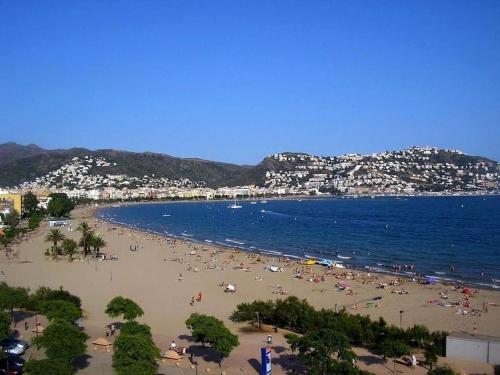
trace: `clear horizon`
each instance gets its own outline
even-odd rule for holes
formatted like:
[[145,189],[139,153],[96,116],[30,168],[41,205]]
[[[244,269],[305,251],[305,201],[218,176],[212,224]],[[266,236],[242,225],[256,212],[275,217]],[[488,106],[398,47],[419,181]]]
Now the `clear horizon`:
[[458,149],[468,154],[500,159],[500,1],[395,2],[259,2],[239,3],[220,1],[207,3],[195,2],[52,2],[48,4],[29,1],[0,4],[0,142],[33,143],[48,149],[78,147],[93,149],[111,148],[139,152],[147,151],[240,164],[256,164],[269,154],[286,151],[325,155],[377,152],[402,149],[416,145]]

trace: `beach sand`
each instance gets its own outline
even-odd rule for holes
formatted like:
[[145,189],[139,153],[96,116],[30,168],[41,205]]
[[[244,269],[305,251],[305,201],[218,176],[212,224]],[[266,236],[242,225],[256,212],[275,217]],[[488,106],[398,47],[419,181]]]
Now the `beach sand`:
[[[33,291],[42,286],[57,288],[61,286],[81,298],[85,314],[84,327],[92,339],[105,335],[105,326],[113,322],[104,312],[106,304],[114,297],[119,295],[134,299],[146,313],[138,320],[151,326],[155,341],[164,352],[172,339],[179,345],[189,345],[189,332],[183,323],[192,312],[210,314],[222,319],[231,330],[239,335],[241,344],[223,364],[227,374],[242,373],[254,373],[260,357],[259,348],[264,345],[266,334],[261,332],[246,332],[247,325],[230,322],[229,316],[238,303],[262,299],[286,298],[285,293],[306,299],[317,308],[347,308],[350,312],[368,315],[374,319],[383,316],[390,324],[406,327],[421,323],[432,330],[463,331],[471,333],[476,322],[479,334],[500,336],[500,306],[500,291],[482,289],[471,298],[471,308],[483,310],[483,303],[490,303],[489,312],[476,316],[456,314],[463,308],[441,306],[439,302],[446,304],[464,298],[463,294],[443,285],[423,286],[404,279],[401,286],[388,285],[385,289],[376,288],[379,283],[390,284],[396,277],[336,269],[321,282],[306,281],[315,274],[319,277],[327,270],[320,266],[313,266],[311,272],[302,279],[293,279],[296,262],[287,262],[232,250],[178,241],[176,245],[168,244],[166,238],[122,227],[95,219],[95,209],[87,207],[73,210],[71,226],[61,228],[65,235],[76,240],[81,236],[75,229],[80,221],[86,221],[106,240],[107,246],[101,251],[118,256],[118,261],[86,259],[69,262],[65,256],[56,261],[45,256],[44,251],[51,245],[43,240],[49,228],[43,227],[27,239],[13,246],[16,257],[1,255],[0,268],[4,273],[0,280],[14,286],[28,287]],[[104,351],[96,351],[89,344],[90,360],[89,366],[81,370],[82,374],[111,374],[111,354]],[[184,358],[178,367],[167,369],[165,373],[194,373]],[[283,348],[275,351],[288,352],[287,345],[278,334],[272,344]],[[237,290],[235,294],[226,293],[220,284],[224,282],[234,284]],[[217,364],[200,359],[200,369],[211,368],[216,372]],[[283,272],[265,271],[266,264],[276,264],[284,268]],[[353,292],[338,291],[335,285],[340,281],[345,282]],[[366,302],[378,296],[380,307],[367,307]],[[201,291],[202,300],[191,305],[190,300]],[[384,373],[383,368],[365,367],[376,373]],[[441,299],[439,293],[447,291],[448,299]],[[277,364],[274,373],[286,373]],[[402,288],[409,294],[390,293]],[[284,359],[280,364],[286,367],[288,362]],[[129,251],[135,245],[139,251]]]

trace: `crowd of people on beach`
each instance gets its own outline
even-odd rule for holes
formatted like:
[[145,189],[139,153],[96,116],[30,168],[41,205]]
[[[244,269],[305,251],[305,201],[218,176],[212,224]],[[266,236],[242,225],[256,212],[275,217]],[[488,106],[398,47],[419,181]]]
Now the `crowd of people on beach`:
[[[354,303],[342,306],[357,309],[359,301],[357,295],[362,291],[358,288],[372,287],[394,295],[408,295],[413,289],[408,287],[410,283],[419,284],[430,290],[435,290],[436,299],[428,301],[433,305],[458,307],[457,313],[476,317],[488,312],[488,308],[493,306],[484,301],[482,309],[472,305],[476,290],[471,294],[464,294],[459,298],[452,297],[451,293],[460,293],[465,288],[460,282],[434,281],[416,271],[416,264],[394,263],[391,268],[398,277],[364,270],[330,268],[318,265],[307,264],[307,262],[282,256],[270,256],[257,253],[246,253],[236,248],[232,249],[214,244],[198,244],[187,238],[170,238],[143,232],[136,232],[133,237],[151,239],[170,249],[169,254],[173,256],[170,260],[183,266],[183,271],[179,273],[177,280],[182,283],[186,276],[184,271],[191,272],[236,270],[253,273],[252,280],[261,282],[266,277],[262,272],[276,272],[276,270],[290,274],[291,278],[317,284],[325,284],[325,287],[313,288],[312,291],[327,291],[326,285],[333,281],[334,291],[353,297]],[[271,295],[285,296],[289,294],[289,290],[279,282],[267,286]],[[219,284],[225,292],[237,293],[233,284],[224,281]],[[203,300],[201,290],[197,295],[190,297],[189,303],[193,306]],[[367,301],[365,307],[382,307],[381,296],[378,301]],[[130,245],[129,250],[133,251],[138,249],[138,245]],[[448,302],[451,298],[455,302]],[[163,261],[168,261],[166,256]],[[270,270],[269,265],[274,265]],[[227,289],[230,284],[232,289]]]

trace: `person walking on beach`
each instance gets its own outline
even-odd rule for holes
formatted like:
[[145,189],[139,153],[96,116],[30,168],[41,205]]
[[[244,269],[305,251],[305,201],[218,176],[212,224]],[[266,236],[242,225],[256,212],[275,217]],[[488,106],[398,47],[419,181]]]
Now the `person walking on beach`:
[[473,334],[476,335],[478,331],[478,327],[476,322],[474,322],[473,327]]
[[199,292],[197,297],[197,301],[200,302],[201,302],[202,298],[202,294],[203,293]]

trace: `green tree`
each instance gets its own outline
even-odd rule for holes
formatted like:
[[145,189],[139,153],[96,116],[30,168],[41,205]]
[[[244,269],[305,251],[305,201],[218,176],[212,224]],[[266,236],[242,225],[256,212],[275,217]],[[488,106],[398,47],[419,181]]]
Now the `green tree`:
[[145,324],[140,324],[134,321],[130,321],[132,322],[127,322],[122,325],[120,329],[120,334],[127,335],[136,335],[138,334],[147,336],[151,336],[151,330],[149,326]]
[[299,353],[299,359],[308,366],[313,374],[324,375],[328,374],[330,369],[335,363],[334,355],[340,360],[347,361],[351,361],[356,358],[354,352],[352,352],[349,340],[343,333],[330,329],[321,329],[312,332],[300,338],[298,345]]
[[14,321],[14,308],[21,308],[26,306],[28,302],[29,298],[27,289],[19,287],[12,287],[8,286],[4,281],[0,285],[0,309],[5,310],[9,310],[11,314],[11,320]]
[[114,349],[113,360],[113,366],[118,375],[156,375],[158,366],[156,360],[160,356],[160,352],[154,343],[150,335],[144,334],[143,332],[134,334],[124,334],[122,331],[113,344]]
[[305,300],[301,300],[293,295],[283,300],[277,300],[273,319],[277,326],[280,326],[288,328],[296,332],[303,333],[308,331],[313,328],[316,312],[312,306]]
[[448,332],[444,331],[435,331],[430,334],[431,344],[435,349],[438,356],[445,356],[446,348],[446,339],[448,335]]
[[457,372],[456,372],[452,369],[450,367],[444,366],[438,366],[440,367],[436,367],[428,372],[427,375],[457,375]]
[[437,363],[438,359],[438,357],[436,353],[436,349],[432,346],[430,346],[426,348],[425,353],[425,364],[429,366],[430,370],[434,369],[433,368],[433,365]]
[[4,215],[3,222],[6,225],[12,228],[16,227],[19,222],[19,214],[14,208],[12,211]]
[[60,361],[56,361],[49,359],[43,359],[41,360],[30,360],[25,364],[24,370],[27,375],[45,375],[49,374],[52,375],[72,375],[74,371],[69,365],[65,363]]
[[42,335],[34,339],[34,343],[44,348],[47,358],[51,360],[59,361],[70,366],[76,358],[84,354],[86,349],[86,341],[88,337],[85,333],[80,330],[76,325],[64,320],[57,320],[49,324]]
[[90,243],[93,236],[93,232],[92,232],[91,228],[87,222],[82,222],[78,225],[77,230],[81,232],[82,232],[82,236],[79,242],[79,246],[82,246],[84,251],[84,256],[85,258],[88,254],[90,250]]
[[327,371],[328,374],[343,375],[372,375],[371,373],[364,371],[361,370],[355,366],[352,362],[348,361],[332,361],[334,362],[329,365],[329,369]]
[[74,203],[68,197],[65,193],[52,193],[50,195],[51,199],[47,206],[47,210],[49,214],[55,217],[67,217],[72,209],[74,208]]
[[397,358],[406,355],[410,354],[410,347],[402,341],[396,339],[388,338],[381,343],[380,347],[381,353],[384,358]]
[[232,334],[228,328],[224,326],[223,322],[214,317],[196,313],[193,313],[186,321],[187,328],[191,330],[193,341],[200,342],[204,347],[207,343],[220,354],[219,365],[221,364],[223,358],[229,355],[232,350],[239,345],[238,336]]
[[11,320],[8,314],[2,311],[0,311],[0,340],[1,340],[9,336],[10,332],[10,328]]
[[67,238],[63,240],[62,245],[63,250],[65,255],[67,255],[70,262],[73,261],[73,257],[76,252],[77,252],[78,244],[73,239],[69,239]]
[[255,301],[251,303],[242,303],[237,305],[235,311],[232,313],[231,318],[233,321],[240,322],[248,321],[249,322],[253,322],[258,321],[259,329],[260,329],[263,322],[267,324],[274,324],[273,319],[275,312],[276,306],[274,301],[269,300],[267,301]]
[[36,196],[30,191],[25,194],[24,194],[22,198],[22,202],[24,213],[29,215],[30,216],[37,210],[39,202]]
[[429,343],[429,342],[431,338],[428,328],[422,325],[414,325],[414,326],[410,328],[407,332],[408,335],[411,342],[417,344],[418,348],[423,348],[425,344]]
[[96,254],[98,254],[100,249],[106,246],[107,245],[103,238],[99,236],[95,235],[94,235],[90,237],[90,241],[89,245],[93,247],[95,255]]
[[47,242],[51,242],[53,243],[53,247],[52,248],[53,254],[57,254],[58,252],[58,242],[62,241],[66,238],[65,237],[62,232],[58,229],[51,229],[47,235],[46,235],[45,239]]
[[71,302],[62,300],[48,300],[41,303],[40,313],[44,315],[47,319],[51,321],[56,320],[62,320],[67,321],[73,323],[82,317],[82,310]]
[[115,318],[121,316],[128,321],[132,321],[144,314],[142,308],[136,303],[133,300],[119,296],[112,299],[108,304],[105,311],[110,317]]
[[39,311],[42,309],[42,305],[47,301],[58,300],[66,301],[70,302],[80,309],[81,307],[81,302],[80,298],[72,294],[65,290],[60,287],[60,289],[54,290],[47,287],[39,287],[37,291],[30,296],[28,306],[31,310]]
[[292,351],[292,356],[293,354],[295,353],[293,352],[299,348],[300,338],[299,336],[293,333],[288,333],[284,335],[284,336],[289,346],[291,351]]
[[36,212],[34,212],[29,216],[28,223],[28,228],[31,230],[38,228],[43,217],[42,215]]

